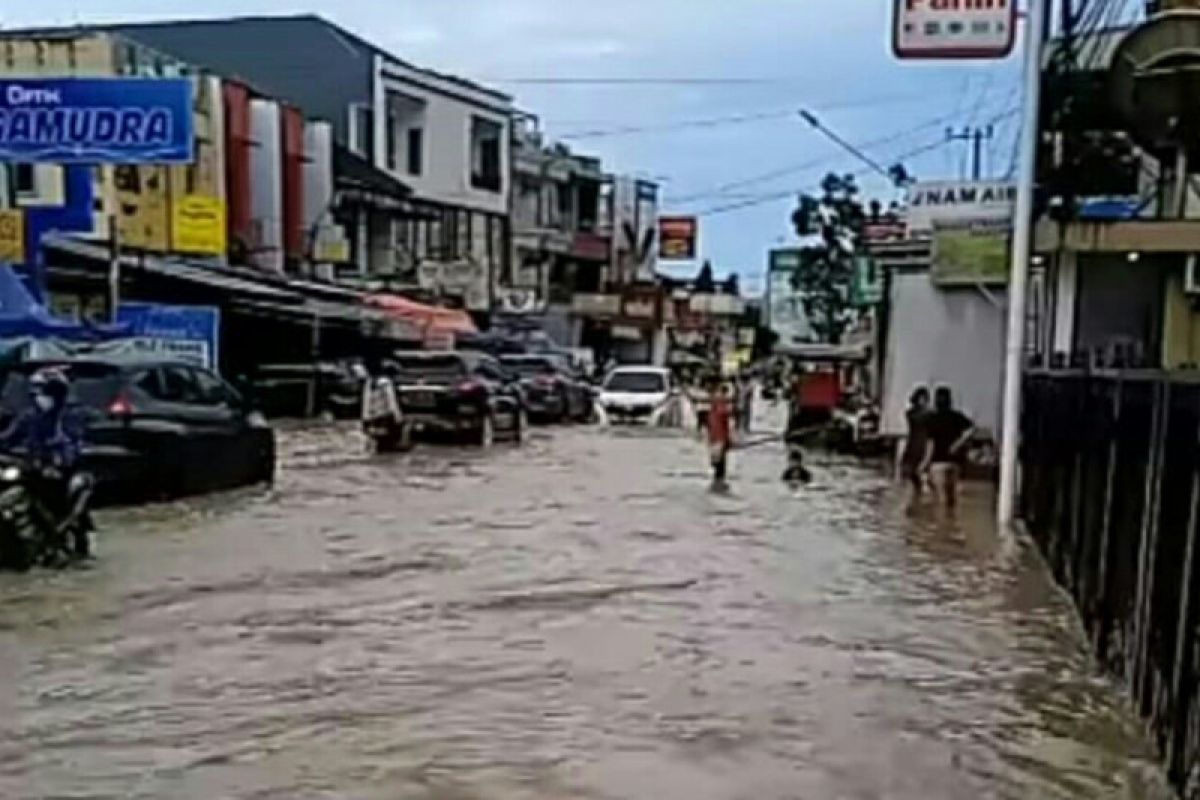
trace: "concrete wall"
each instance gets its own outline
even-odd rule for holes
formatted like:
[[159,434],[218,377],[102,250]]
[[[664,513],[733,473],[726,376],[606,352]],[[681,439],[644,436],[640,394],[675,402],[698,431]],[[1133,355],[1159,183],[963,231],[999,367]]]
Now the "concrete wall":
[[891,289],[891,324],[889,329],[883,380],[883,423],[885,433],[899,435],[905,432],[904,414],[909,394],[916,385],[948,384],[954,391],[957,405],[981,427],[990,430],[998,441],[1001,403],[1005,321],[1004,291],[997,289],[990,290],[999,308],[975,288],[938,289],[931,283],[927,272],[893,273]]

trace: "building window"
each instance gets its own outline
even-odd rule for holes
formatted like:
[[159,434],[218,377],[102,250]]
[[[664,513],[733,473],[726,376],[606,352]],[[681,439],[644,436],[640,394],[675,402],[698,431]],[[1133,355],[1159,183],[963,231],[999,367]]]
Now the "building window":
[[13,178],[15,191],[18,196],[25,195],[37,195],[37,190],[35,168],[33,164],[28,163],[14,164],[13,169],[14,174]]
[[397,121],[394,113],[389,109],[386,127],[386,166],[388,171],[394,172],[398,170],[399,164],[397,125]]
[[351,149],[360,156],[374,163],[374,123],[372,109],[368,106],[361,104],[353,104],[350,109],[350,137]]
[[471,120],[471,184],[473,188],[494,192],[500,192],[502,188],[501,163],[501,140],[503,129],[500,124],[491,120],[473,116]]
[[407,173],[412,176],[421,176],[423,169],[423,128],[410,128],[407,132]]

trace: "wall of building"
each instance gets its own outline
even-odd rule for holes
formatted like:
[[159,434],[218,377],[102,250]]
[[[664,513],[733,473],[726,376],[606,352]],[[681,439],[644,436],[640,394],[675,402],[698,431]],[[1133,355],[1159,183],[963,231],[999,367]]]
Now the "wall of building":
[[1123,254],[1098,255],[1080,254],[1079,261],[1073,352],[1091,354],[1112,352],[1116,348],[1131,348],[1156,359],[1161,352],[1166,265],[1162,260],[1148,256],[1133,264]]
[[927,272],[893,273],[891,283],[891,312],[884,367],[882,404],[884,433],[901,436],[905,431],[904,413],[911,390],[918,385],[935,386],[945,384],[953,388],[958,406],[980,426],[999,438],[1002,365],[1004,361],[1005,297],[1003,290],[990,290],[999,307],[975,288],[940,289],[933,285]]

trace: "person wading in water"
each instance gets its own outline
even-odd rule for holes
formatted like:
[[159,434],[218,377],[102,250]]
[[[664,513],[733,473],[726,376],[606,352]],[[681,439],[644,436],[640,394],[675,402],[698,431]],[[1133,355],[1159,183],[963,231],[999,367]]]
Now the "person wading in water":
[[927,387],[919,386],[912,391],[906,412],[907,434],[899,462],[900,475],[911,487],[910,504],[915,505],[922,495],[927,477],[922,470],[928,447],[928,438],[926,426],[929,410],[930,393]]
[[723,382],[715,381],[711,390],[711,405],[707,420],[707,440],[713,473],[712,490],[719,491],[727,488],[727,467],[728,455],[732,445],[733,410],[728,388]]
[[947,508],[952,509],[957,505],[958,485],[965,460],[967,447],[975,432],[974,422],[954,408],[951,390],[944,386],[938,388],[934,395],[934,409],[925,420],[927,437],[926,456],[922,465],[922,472],[928,470]]

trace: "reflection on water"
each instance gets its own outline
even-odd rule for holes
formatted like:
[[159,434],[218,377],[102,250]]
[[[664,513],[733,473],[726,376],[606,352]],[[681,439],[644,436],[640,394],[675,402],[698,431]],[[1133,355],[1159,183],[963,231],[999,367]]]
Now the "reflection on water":
[[985,496],[970,493],[956,521],[929,508],[906,518],[901,493],[853,464],[815,460],[815,484],[796,492],[778,483],[783,457],[777,446],[758,447],[735,458],[730,496],[709,495],[703,445],[681,434],[576,429],[536,435],[526,447],[484,453],[431,449],[392,459],[369,459],[353,434],[329,430],[288,433],[281,483],[270,493],[250,492],[106,516],[101,561],[88,571],[0,578],[0,796],[7,798],[687,798],[1157,798],[1157,772],[1131,716],[1092,669],[1068,608],[1025,547],[993,534]]

